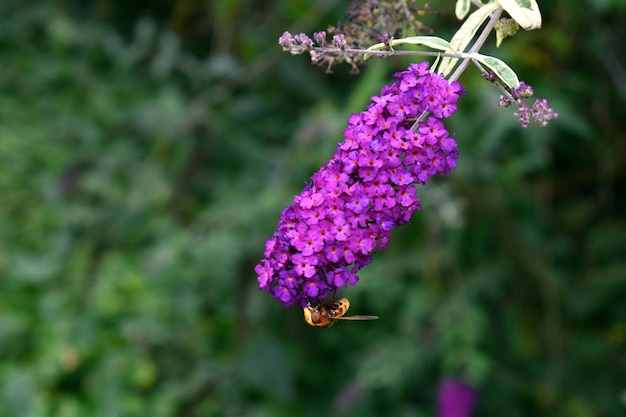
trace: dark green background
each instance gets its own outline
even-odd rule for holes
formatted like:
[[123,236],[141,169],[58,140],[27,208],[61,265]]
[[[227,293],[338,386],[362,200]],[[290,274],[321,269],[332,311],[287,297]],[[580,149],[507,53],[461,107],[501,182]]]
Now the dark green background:
[[[282,53],[276,39],[285,30],[310,34],[342,19],[348,1],[161,0],[37,1],[2,0],[0,7],[0,417],[211,416],[434,416],[437,384],[446,377],[463,376],[481,392],[476,416],[626,416],[626,43],[626,1],[539,1],[545,19],[542,31],[522,32],[495,51],[492,40],[485,50],[506,60],[562,116],[547,128],[521,130],[510,110],[497,109],[498,93],[472,68],[460,79],[468,91],[448,126],[459,142],[459,167],[420,190],[423,206],[410,224],[395,232],[389,247],[360,273],[361,282],[342,293],[351,299],[354,313],[380,315],[380,320],[368,323],[340,323],[327,330],[307,327],[299,309],[287,309],[257,288],[254,269],[283,209],[318,167],[333,154],[349,113],[358,111],[411,60],[399,57],[375,62],[354,77],[345,65],[329,75],[309,65],[308,58]],[[423,18],[440,36],[449,37],[456,29],[452,0],[431,2],[442,14]]]

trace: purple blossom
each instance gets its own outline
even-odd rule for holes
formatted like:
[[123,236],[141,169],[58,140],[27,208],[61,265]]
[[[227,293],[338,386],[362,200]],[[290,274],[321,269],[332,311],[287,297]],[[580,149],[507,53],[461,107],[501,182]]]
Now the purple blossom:
[[292,46],[294,42],[294,38],[292,34],[286,31],[279,37],[279,45],[280,45],[287,50]]
[[342,34],[338,34],[333,36],[332,41],[334,46],[341,49],[345,49],[346,47],[346,36]]
[[518,118],[523,128],[527,128],[530,122],[534,122],[541,127],[547,126],[549,121],[559,116],[559,114],[549,107],[546,99],[537,99],[532,106],[529,107],[528,100],[534,93],[532,87],[521,80],[520,85],[517,89],[510,89],[510,96],[501,96],[499,107],[509,107],[513,102],[517,105],[519,110],[513,114]]
[[303,33],[301,33],[294,36],[294,40],[300,45],[304,48],[307,49],[311,48],[313,46],[313,42],[309,37],[309,36]]
[[303,53],[305,51],[310,51],[314,44],[313,40],[309,38],[307,34],[301,33],[294,36],[290,33],[286,31],[279,38],[279,45],[281,45],[284,51],[288,51],[294,55]]
[[[311,177],[311,181],[283,212],[276,232],[266,243],[264,258],[255,268],[260,289],[269,292],[287,306],[319,301],[340,287],[357,284],[358,278],[356,272],[369,263],[374,251],[386,247],[392,230],[408,222],[414,212],[421,207],[415,184],[424,184],[434,174],[447,174],[456,164],[457,152],[455,139],[447,132],[441,119],[455,112],[457,99],[465,92],[458,82],[448,82],[442,75],[431,73],[427,62],[410,65],[407,71],[396,73],[396,83],[383,87],[380,96],[374,96],[365,111],[349,116],[343,142],[338,144],[337,153]],[[285,35],[284,43],[307,44],[307,40],[298,36],[291,38]],[[416,119],[426,112],[430,115],[413,129]]]
[[475,389],[469,385],[461,381],[454,379],[445,379],[440,385],[438,390],[437,409],[437,417],[471,417],[477,401],[477,393]]
[[324,31],[319,31],[314,33],[314,39],[317,44],[322,47],[324,47],[326,42],[326,32]]
[[361,191],[356,191],[358,192],[353,193],[350,198],[346,206],[346,207],[354,212],[354,213],[359,214],[369,206],[369,200],[365,194]]
[[390,231],[393,228],[394,224],[393,220],[390,215],[386,214],[379,214],[376,218],[376,224],[380,227],[381,231],[386,232]]

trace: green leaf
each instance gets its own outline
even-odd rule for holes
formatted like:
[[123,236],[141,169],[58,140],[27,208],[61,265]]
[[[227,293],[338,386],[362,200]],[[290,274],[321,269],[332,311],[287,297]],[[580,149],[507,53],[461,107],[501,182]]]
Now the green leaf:
[[516,73],[505,63],[501,60],[497,58],[476,53],[464,54],[464,56],[478,61],[488,67],[505,83],[511,88],[518,88],[520,83]]
[[497,3],[488,3],[472,13],[455,34],[452,38],[450,42],[453,48],[459,51],[463,51],[472,40],[478,30],[487,19],[492,12],[497,9],[498,5]]
[[470,0],[457,0],[455,11],[456,16],[459,20],[463,20],[469,11],[470,7]]
[[542,22],[541,13],[535,0],[496,0],[502,7],[514,20],[518,22],[521,27],[527,30],[537,29],[541,27]]
[[454,49],[449,42],[441,38],[433,36],[414,36],[412,37],[403,38],[399,39],[395,39],[391,41],[391,46],[394,46],[404,44],[418,44],[426,46],[435,49],[447,51],[454,51]]
[[[472,13],[454,35],[450,41],[451,49],[458,51],[463,51],[472,40],[480,27],[494,10],[500,6],[496,3],[490,3],[481,7]],[[448,75],[456,64],[458,58],[453,58],[445,57],[442,61],[439,67],[439,72]]]
[[[391,47],[406,44],[422,45],[430,48],[444,51],[454,53],[456,52],[449,42],[441,38],[432,36],[414,36],[410,37],[398,39],[393,39],[390,43]],[[368,50],[381,50],[386,49],[387,46],[383,43],[379,43],[368,48]],[[369,58],[369,54],[363,58],[365,59]]]

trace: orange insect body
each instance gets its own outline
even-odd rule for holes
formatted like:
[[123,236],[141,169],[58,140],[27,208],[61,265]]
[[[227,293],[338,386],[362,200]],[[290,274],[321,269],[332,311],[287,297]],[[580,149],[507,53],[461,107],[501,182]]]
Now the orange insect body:
[[346,298],[342,298],[326,304],[321,303],[317,306],[313,306],[309,305],[303,309],[305,321],[310,325],[316,327],[330,327],[337,320],[356,321],[375,320],[379,317],[370,315],[365,315],[345,316],[350,306],[350,301]]

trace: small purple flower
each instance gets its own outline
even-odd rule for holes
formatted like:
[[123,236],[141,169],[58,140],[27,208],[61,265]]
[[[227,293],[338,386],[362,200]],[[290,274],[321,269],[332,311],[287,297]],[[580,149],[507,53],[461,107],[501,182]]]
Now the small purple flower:
[[376,177],[378,171],[376,168],[366,167],[364,168],[360,168],[359,171],[359,177],[363,180],[361,181],[368,182],[373,181]]
[[309,36],[303,33],[301,33],[294,36],[294,40],[297,41],[295,42],[305,49],[310,49],[313,45],[313,40],[311,40]]
[[341,218],[336,220],[331,230],[332,235],[333,234],[334,238],[337,242],[341,242],[345,241],[350,238],[351,231],[349,225],[344,218]]
[[404,207],[409,207],[419,202],[419,197],[417,196],[417,192],[415,187],[401,187],[397,192],[396,200]]
[[388,34],[390,33],[385,32],[384,34],[378,37],[378,40],[382,43],[388,48],[391,48],[390,43],[392,37]]
[[276,299],[280,301],[286,305],[290,305],[294,303],[295,290],[286,287],[282,285],[278,285],[273,288],[273,292]]
[[334,46],[340,49],[345,49],[346,47],[346,36],[342,34],[337,34],[339,35],[334,35],[332,41]]
[[326,42],[326,32],[324,31],[319,31],[314,33],[314,39],[317,44],[321,47],[324,47]]
[[294,42],[294,39],[292,34],[286,31],[279,37],[279,45],[281,45],[282,46],[284,50],[289,50],[292,46]]
[[392,218],[387,214],[381,214],[376,217],[376,222],[382,231],[386,232],[391,231],[394,225]]
[[537,99],[530,108],[528,104],[528,100],[534,93],[532,87],[521,80],[520,85],[517,89],[510,89],[510,96],[501,96],[499,106],[502,107],[508,107],[513,103],[517,104],[519,110],[513,114],[519,119],[523,129],[527,128],[530,122],[534,122],[541,127],[547,126],[549,121],[560,116],[553,109],[549,107],[546,99]]
[[532,118],[539,126],[544,127],[548,125],[548,121],[559,116],[559,113],[554,112],[552,108],[548,107],[548,103],[546,99],[537,99],[533,105],[532,110]]
[[301,284],[301,279],[294,270],[284,270],[280,272],[279,284],[285,287],[290,289],[294,289],[298,288]]
[[[343,246],[338,242],[331,242],[325,246],[324,253],[328,261],[332,263],[338,263],[343,256],[342,250]],[[266,271],[260,270],[264,273]]]
[[469,385],[461,381],[454,379],[447,379],[441,383],[438,390],[437,409],[437,417],[471,417],[477,401],[477,393],[475,389]]
[[354,212],[354,213],[359,214],[369,206],[369,200],[365,194],[365,193],[361,191],[357,191],[351,195],[351,197],[346,206],[346,207]]
[[320,282],[317,280],[310,280],[305,283],[304,289],[305,293],[309,299],[315,299],[319,297],[321,292],[327,287],[324,283]]
[[343,250],[343,258],[346,264],[349,265],[354,263],[357,259],[356,255],[355,254],[351,249],[350,247],[344,245]]
[[412,174],[403,168],[395,168],[391,171],[392,173],[390,177],[393,184],[400,186],[407,185],[415,183],[414,176],[413,178]]
[[[350,116],[341,142],[332,158],[311,177],[311,182],[282,213],[277,232],[267,241],[263,259],[255,268],[260,289],[271,293],[287,306],[302,305],[324,298],[341,286],[357,284],[358,279],[356,272],[369,263],[373,252],[386,247],[392,230],[406,223],[420,206],[415,185],[424,183],[435,174],[446,174],[455,166],[458,155],[454,138],[447,132],[441,119],[447,117],[456,110],[456,103],[463,90],[458,82],[449,82],[440,75],[431,73],[427,61],[419,64],[411,64],[407,70],[396,74],[397,81],[381,90],[380,96],[374,96],[366,110]],[[301,36],[284,34],[280,44],[308,47],[309,41]],[[426,111],[430,116],[412,131],[415,120]],[[335,46],[341,47],[341,39],[334,39]],[[543,110],[539,104],[536,112]]]
[[294,269],[297,274],[304,277],[309,278],[313,277],[316,272],[315,266],[317,263],[317,258],[313,256],[305,256],[301,254],[294,254],[292,258],[292,262],[294,265]]
[[347,269],[341,268],[334,271],[329,272],[328,277],[327,275],[329,283],[336,287],[342,287],[346,285],[347,281],[346,277],[346,273],[350,273]]
[[264,290],[269,288],[269,284],[272,278],[273,274],[273,268],[271,268],[269,261],[264,260],[255,267],[255,271],[258,275],[258,279],[259,287]]

